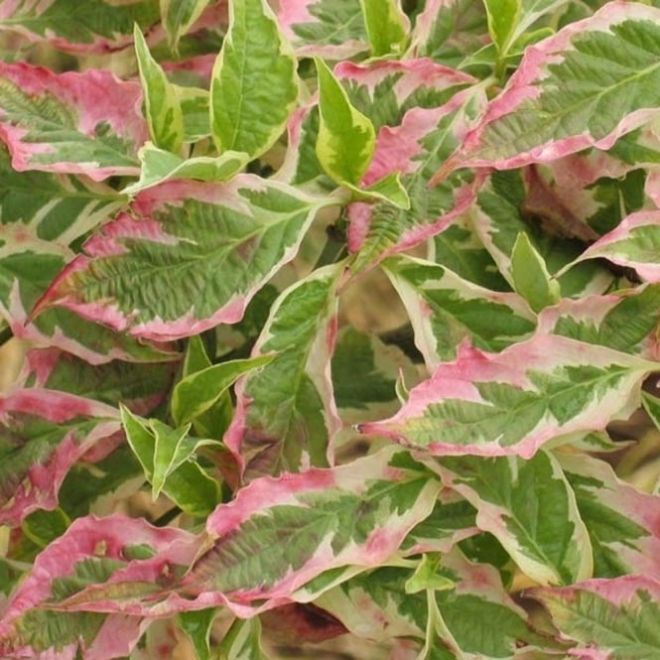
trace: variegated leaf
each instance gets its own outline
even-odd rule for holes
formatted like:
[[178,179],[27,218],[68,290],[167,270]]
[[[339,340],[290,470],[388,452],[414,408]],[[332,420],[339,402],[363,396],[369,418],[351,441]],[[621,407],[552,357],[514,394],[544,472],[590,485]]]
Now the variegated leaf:
[[74,601],[91,586],[104,586],[117,596],[131,594],[152,595],[176,580],[176,573],[192,561],[199,545],[195,536],[183,530],[152,527],[143,520],[116,515],[100,519],[92,516],[75,521],[68,530],[37,557],[33,569],[12,595],[0,619],[0,651],[4,657],[74,658],[77,652],[89,658],[127,656],[145,631],[140,618],[119,614],[56,611],[60,603]]
[[312,275],[284,291],[275,302],[252,352],[254,361],[260,356],[275,352],[275,357],[261,369],[248,374],[239,380],[236,388],[237,406],[233,421],[224,438],[227,445],[247,471],[246,478],[284,471],[299,471],[310,466],[327,466],[333,462],[333,438],[340,425],[335,406],[330,371],[330,361],[336,336],[336,289],[342,266],[331,266],[315,271]]
[[362,11],[359,0],[280,0],[277,17],[282,31],[292,44],[300,57],[321,57],[333,60],[348,58],[363,52],[367,53],[369,46]]
[[614,229],[588,248],[574,263],[595,258],[604,258],[622,266],[634,269],[643,280],[654,283],[660,283],[660,211],[654,210],[635,213],[627,217]]
[[403,11],[398,0],[360,0],[365,26],[369,41],[372,57],[383,57],[391,54],[396,55],[402,55],[408,41],[408,33],[410,29],[410,22],[407,16]]
[[180,38],[187,33],[210,3],[212,0],[160,0],[160,9],[161,19],[167,33],[170,46],[174,51],[177,51]]
[[535,329],[535,319],[528,307],[516,294],[490,291],[462,279],[448,269],[433,263],[407,257],[398,257],[387,260],[384,265],[386,272],[405,305],[414,328],[416,344],[423,355],[427,366],[434,368],[438,363],[456,358],[457,346],[467,337],[475,347],[489,351],[499,351],[529,335]]
[[211,542],[210,548],[193,565],[183,582],[187,589],[210,601],[214,592],[225,594],[236,607],[254,604],[264,608],[271,607],[323,572],[350,565],[366,567],[377,566],[393,554],[411,528],[430,514],[439,490],[439,484],[420,465],[413,462],[400,452],[386,450],[335,469],[312,469],[300,474],[287,474],[278,479],[264,478],[253,481],[229,504],[219,506],[206,523]]
[[541,231],[539,224],[529,220],[525,211],[530,196],[529,177],[524,178],[520,172],[496,172],[491,175],[482,187],[470,212],[471,226],[497,265],[500,272],[510,285],[514,285],[512,270],[512,257],[514,246],[519,234],[525,233],[534,249],[544,260],[549,274],[558,278],[562,295],[566,297],[604,292],[612,284],[613,274],[595,262],[581,264],[565,273],[562,268],[573,262],[581,254],[581,246],[575,238],[592,241],[595,232],[581,222],[568,228],[552,232]]
[[439,364],[432,377],[412,390],[409,399],[400,411],[390,419],[361,425],[362,433],[388,437],[395,441],[439,455],[519,456],[530,459],[543,444],[556,437],[580,431],[602,430],[611,419],[626,419],[639,405],[639,387],[646,373],[655,369],[655,363],[609,349],[557,336],[538,333],[529,340],[515,344],[497,354],[484,353],[464,344],[455,361]]
[[0,437],[0,522],[16,526],[28,513],[40,508],[53,509],[57,506],[57,492],[69,468],[100,440],[116,433],[120,428],[116,410],[104,404],[62,392],[35,388],[16,390],[0,399],[0,415],[2,422]]
[[12,156],[12,167],[17,171],[36,170],[63,173],[85,174],[97,182],[113,175],[132,175],[138,173],[137,150],[147,138],[147,126],[140,113],[141,95],[139,84],[131,81],[121,81],[108,71],[95,70],[57,74],[45,69],[23,63],[11,64],[0,63],[0,138],[5,142]]
[[211,89],[210,117],[213,137],[218,149],[244,152],[254,159],[267,151],[280,136],[297,101],[298,89],[295,58],[288,43],[281,37],[275,17],[265,0],[233,0],[230,4],[230,26],[214,68]]
[[562,588],[533,590],[529,593],[545,605],[562,637],[577,642],[578,646],[570,654],[590,659],[607,658],[622,660],[630,658],[655,658],[660,652],[660,630],[657,624],[660,614],[660,582],[652,578],[643,576],[626,576],[612,579],[597,579]]
[[594,578],[615,577],[627,574],[641,574],[660,580],[660,498],[642,493],[618,479],[610,466],[605,462],[586,456],[579,456],[557,451],[557,457],[575,494],[578,508],[589,532],[594,555]]
[[371,265],[393,253],[405,250],[439,233],[449,225],[452,219],[464,212],[473,201],[481,178],[466,170],[456,173],[436,188],[429,190],[427,184],[428,176],[457,146],[485,101],[483,90],[479,87],[456,94],[446,105],[433,109],[413,108],[405,116],[401,125],[395,128],[385,128],[380,131],[373,160],[362,181],[363,185],[368,185],[394,172],[401,172],[401,179],[412,204],[409,210],[395,208],[387,204],[377,204],[373,206],[357,203],[349,206],[349,250],[358,253],[353,268],[357,270]]
[[660,70],[654,45],[660,38],[660,10],[635,3],[609,3],[591,18],[571,23],[556,34],[528,48],[521,64],[503,92],[491,103],[481,122],[467,137],[456,157],[442,167],[440,178],[453,167],[484,166],[509,169],[535,162],[549,161],[592,146],[607,150],[622,136],[658,115]]
[[486,458],[468,456],[443,459],[439,467],[443,482],[463,495],[477,510],[476,525],[496,537],[525,574],[541,584],[569,584],[592,576],[593,564],[589,535],[578,510],[575,496],[558,462],[551,454],[541,451],[528,461],[518,457]]
[[0,8],[0,29],[17,31],[35,41],[47,41],[58,49],[75,53],[102,53],[120,49],[132,43],[133,26],[136,22],[142,30],[146,30],[159,21],[158,0],[131,0],[120,2],[113,0],[6,0]]
[[586,343],[606,346],[622,352],[637,354],[652,360],[660,360],[660,341],[657,335],[660,321],[660,285],[648,285],[633,289],[629,289],[601,296],[590,296],[576,300],[563,300],[555,307],[545,310],[539,318],[539,326],[541,331],[572,338]]
[[[175,182],[141,193],[134,202],[131,215],[122,214],[85,243],[85,254],[76,257],[53,283],[38,305],[39,309],[57,305],[73,310],[87,318],[95,319],[118,331],[141,337],[166,340],[193,335],[221,323],[235,323],[240,320],[251,296],[286,262],[295,256],[300,242],[315,213],[327,201],[302,194],[286,186],[262,180],[252,175],[241,175],[226,184]],[[141,285],[138,289],[133,284],[135,277],[140,277]],[[172,277],[176,277],[177,287],[172,287]]]

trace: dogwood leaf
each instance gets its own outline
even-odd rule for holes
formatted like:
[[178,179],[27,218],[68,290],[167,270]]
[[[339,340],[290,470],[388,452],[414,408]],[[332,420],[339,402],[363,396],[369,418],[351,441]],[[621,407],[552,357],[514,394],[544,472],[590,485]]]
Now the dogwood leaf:
[[0,413],[3,423],[0,439],[1,466],[0,483],[0,520],[4,524],[16,525],[28,514],[36,509],[54,509],[57,505],[57,492],[67,472],[75,462],[99,441],[119,431],[119,421],[115,410],[104,404],[62,392],[35,388],[16,389],[0,399]]
[[50,0],[46,2],[24,2],[20,0],[9,0],[0,9],[0,30],[13,30],[27,36],[34,41],[47,41],[58,49],[75,53],[102,53],[122,48],[130,44],[132,40],[133,27],[136,22],[143,31],[147,29],[159,21],[158,0],[132,0],[128,2],[117,3],[109,0]]
[[488,354],[467,346],[462,347],[455,362],[440,363],[430,379],[411,390],[409,399],[399,412],[390,419],[361,425],[362,432],[387,437],[415,448],[420,448],[437,455],[466,455],[497,456],[516,455],[529,459],[545,443],[555,437],[579,431],[602,430],[611,419],[627,417],[638,406],[639,385],[645,373],[654,369],[653,363],[606,348],[540,332],[528,340],[514,345],[497,354]]
[[376,57],[385,56],[391,53],[397,54],[402,53],[406,45],[410,25],[407,17],[400,8],[397,0],[386,0],[382,2],[375,0],[360,0],[366,29],[369,40],[372,55]]
[[511,255],[511,277],[513,281],[515,290],[527,301],[532,309],[537,312],[548,306],[552,305],[559,301],[560,295],[559,283],[551,278],[543,259],[535,249],[526,233],[519,233],[514,244]]
[[533,162],[549,161],[591,146],[606,150],[621,136],[633,130],[657,115],[659,69],[653,44],[660,38],[660,10],[642,5],[609,3],[590,18],[569,24],[557,34],[529,47],[516,73],[500,96],[493,100],[481,122],[464,141],[459,154],[452,163],[443,165],[444,173],[452,166],[493,166],[501,169],[518,167]]
[[152,56],[142,33],[136,24],[134,31],[135,49],[139,67],[139,71],[144,97],[146,116],[152,139],[156,146],[175,154],[179,152],[182,146],[184,138],[184,127],[183,114],[175,88],[168,80],[162,68]]
[[[234,323],[240,320],[251,297],[283,264],[293,258],[300,242],[315,213],[327,201],[306,196],[284,185],[264,181],[252,175],[241,175],[226,184],[174,182],[140,194],[133,204],[132,215],[122,214],[85,244],[85,254],[76,257],[53,283],[39,304],[38,310],[54,304],[71,309],[85,317],[97,320],[119,331],[146,338],[172,339],[192,335],[221,323]],[[143,285],[137,289],[132,283],[138,275]],[[177,287],[170,285],[175,272]]]
[[423,354],[426,364],[432,368],[442,361],[455,358],[458,345],[467,337],[477,347],[484,350],[497,351],[507,347],[531,333],[535,327],[533,315],[522,300],[514,294],[490,291],[462,279],[448,269],[433,263],[407,257],[389,258],[384,264],[386,272],[400,296],[407,310],[415,331],[416,345]]
[[597,579],[562,588],[533,590],[529,593],[545,605],[563,638],[578,642],[577,653],[584,653],[591,657],[603,656],[613,658],[654,657],[660,648],[660,635],[656,622],[660,613],[660,583],[651,577],[639,576],[625,576],[612,579]]
[[170,46],[174,51],[177,51],[180,38],[188,32],[209,4],[211,0],[160,0],[160,9],[161,19],[167,33]]
[[336,289],[340,268],[330,266],[315,271],[311,276],[285,290],[273,304],[270,315],[254,347],[252,362],[266,366],[241,377],[236,387],[237,408],[233,421],[225,436],[225,442],[251,476],[262,473],[274,473],[283,470],[298,471],[311,465],[326,466],[332,463],[332,440],[339,426],[330,376],[330,362],[336,334]]
[[440,471],[444,482],[462,494],[477,510],[476,524],[481,529],[489,532],[497,538],[525,574],[541,584],[567,584],[591,577],[593,568],[589,535],[579,513],[573,493],[557,461],[548,453],[541,451],[528,461],[517,457],[501,458],[459,457],[442,459]]
[[1,136],[12,156],[12,167],[17,171],[35,170],[65,173],[84,174],[97,181],[116,175],[138,174],[137,149],[147,138],[147,128],[140,112],[141,95],[139,86],[136,82],[121,81],[108,71],[95,70],[57,74],[41,68],[22,63],[12,64],[0,63],[0,124]]
[[214,68],[211,86],[211,124],[215,143],[221,151],[232,150],[246,153],[254,159],[269,149],[281,134],[298,98],[295,58],[288,44],[280,35],[275,17],[265,0],[236,0],[230,3],[230,26]]

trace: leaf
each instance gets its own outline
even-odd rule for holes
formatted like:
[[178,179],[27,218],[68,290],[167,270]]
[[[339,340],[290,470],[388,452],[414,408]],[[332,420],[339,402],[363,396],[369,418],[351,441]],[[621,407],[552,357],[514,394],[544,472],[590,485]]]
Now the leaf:
[[501,57],[507,52],[519,21],[522,3],[521,0],[484,0],[484,5],[487,11],[489,32],[493,41],[496,45]]
[[210,636],[213,624],[219,613],[215,607],[203,610],[182,612],[177,617],[180,626],[193,644],[198,660],[211,660]]
[[218,656],[219,660],[241,660],[244,658],[248,658],[256,660],[261,660],[266,658],[261,643],[261,633],[262,627],[259,618],[244,620],[236,618],[224,637],[218,649]]
[[102,53],[123,48],[131,43],[133,27],[136,22],[145,31],[159,21],[158,0],[132,0],[128,2],[117,3],[109,0],[53,0],[47,3],[31,2],[5,2],[0,10],[0,29],[15,31],[35,41],[46,41],[60,50],[75,53]]
[[183,378],[175,387],[172,394],[171,405],[172,418],[178,427],[190,422],[210,409],[220,400],[228,389],[236,380],[247,372],[264,367],[270,363],[275,356],[271,355],[265,355],[248,359],[223,362],[197,370]]
[[656,623],[660,614],[660,584],[650,577],[636,576],[626,576],[608,580],[592,580],[559,589],[534,589],[529,594],[542,602],[549,611],[553,621],[563,637],[578,642],[577,653],[583,650],[591,657],[608,657],[614,659],[654,657],[660,649],[660,632]]
[[265,0],[234,0],[230,5],[230,27],[214,67],[211,85],[211,124],[214,140],[219,151],[232,150],[247,153],[252,160],[267,151],[280,136],[297,101],[298,93],[295,58],[288,44],[279,33],[276,19]]
[[[227,184],[171,183],[140,195],[133,204],[132,215],[122,214],[86,242],[84,254],[75,258],[52,284],[37,306],[37,312],[51,305],[64,306],[87,318],[97,320],[117,330],[138,337],[169,340],[199,333],[220,323],[235,323],[240,320],[250,299],[281,266],[294,257],[305,231],[326,200],[309,197],[281,184],[264,181],[253,175],[240,175]],[[141,287],[133,286],[136,276],[140,278]],[[172,287],[172,277],[176,277],[177,287]]]
[[[63,603],[76,601],[87,591],[96,588],[132,589],[145,595],[155,594],[173,580],[162,567],[180,568],[192,561],[199,544],[195,536],[183,530],[153,527],[143,520],[114,515],[105,518],[87,517],[75,521],[61,537],[45,549],[35,560],[34,567],[11,596],[0,620],[0,645],[3,655],[11,655],[15,652],[37,657],[37,653],[49,651],[58,657],[74,657],[77,649],[88,657],[127,656],[141,636],[140,619],[122,614],[103,615],[98,613],[55,611]],[[152,583],[159,579],[161,587]]]
[[49,390],[32,388],[14,390],[0,399],[0,414],[3,423],[0,437],[0,523],[15,526],[27,515],[37,509],[53,510],[57,505],[57,493],[68,471],[74,463],[99,441],[119,431],[119,421],[115,410],[107,405],[65,393]]
[[[559,281],[562,296],[571,297],[603,293],[611,286],[613,278],[612,273],[595,262],[582,264],[566,272],[563,268],[574,261],[582,253],[583,245],[579,242],[566,238],[564,233],[557,237],[554,232],[542,231],[537,223],[528,222],[523,212],[530,197],[530,176],[524,176],[527,172],[494,172],[480,189],[476,203],[470,210],[471,226],[497,265],[501,274],[513,288],[514,283],[511,271],[513,249],[519,233],[526,233],[533,247],[546,262],[547,271]],[[582,239],[590,240],[586,235]]]
[[138,173],[136,153],[139,146],[146,140],[147,127],[140,113],[141,94],[138,83],[120,81],[107,71],[89,70],[82,73],[70,72],[59,74],[23,63],[13,64],[0,63],[0,128],[2,139],[7,145],[12,157],[12,167],[17,171],[34,170],[62,173],[84,174],[97,181],[116,175],[133,175]]
[[283,33],[292,44],[298,57],[320,57],[333,60],[344,59],[368,50],[366,30],[360,4],[354,0],[280,0],[277,18]]
[[660,211],[642,211],[631,215],[626,218],[614,229],[588,248],[574,263],[578,263],[584,260],[602,257],[619,265],[635,269],[641,278],[651,283],[660,283]]
[[466,132],[472,119],[479,111],[485,100],[482,89],[478,87],[457,93],[446,105],[433,109],[414,108],[407,112],[401,125],[391,129],[382,129],[379,133],[376,150],[370,166],[363,178],[364,186],[397,170],[402,173],[401,179],[410,199],[410,210],[400,210],[380,203],[370,207],[358,203],[351,205],[348,211],[350,222],[348,240],[349,250],[359,253],[352,268],[357,271],[379,262],[391,254],[408,249],[441,232],[471,205],[482,179],[467,171],[455,173],[438,187],[430,190],[427,185],[427,178],[455,149]]
[[138,155],[142,164],[139,181],[130,185],[123,189],[124,193],[132,195],[165,182],[175,179],[192,179],[209,182],[224,182],[230,179],[246,166],[249,160],[247,155],[239,152],[227,151],[218,157],[196,157],[185,159],[146,143],[140,150]]
[[345,183],[357,186],[368,167],[372,157],[375,141],[374,128],[369,119],[352,106],[345,91],[324,62],[319,59],[315,59],[318,78],[320,121],[316,146],[316,152],[319,162],[326,173],[339,184]]
[[405,48],[408,39],[409,21],[396,0],[387,0],[383,1],[373,0],[360,0],[366,29],[371,49],[371,53],[375,58],[392,54],[401,54]]
[[160,9],[161,19],[167,33],[169,44],[172,50],[177,51],[180,38],[187,33],[210,3],[210,0],[160,0]]
[[437,108],[448,102],[459,89],[477,83],[476,79],[469,75],[434,62],[428,59],[405,59],[403,60],[374,60],[364,63],[344,61],[337,64],[334,71],[336,77],[346,92],[350,103],[370,120],[378,132],[383,126],[398,126],[407,112],[413,108]]
[[642,399],[643,407],[658,429],[660,429],[660,399],[647,392],[642,392]]
[[444,483],[459,492],[477,509],[476,523],[479,528],[494,535],[525,574],[540,584],[567,584],[591,577],[593,568],[590,543],[586,527],[580,516],[574,495],[557,461],[548,453],[541,451],[528,461],[517,457],[501,458],[460,457],[443,459],[440,468]]
[[467,137],[458,155],[442,167],[438,179],[453,167],[490,167],[509,169],[535,162],[545,162],[593,146],[606,151],[621,137],[657,115],[660,69],[653,45],[660,37],[660,10],[636,4],[608,4],[590,18],[566,26],[557,34],[529,47],[518,70],[502,93],[490,103],[488,110],[478,126]]
[[416,464],[411,465],[399,451],[386,450],[335,469],[312,469],[299,474],[287,474],[277,479],[267,478],[257,479],[241,490],[231,503],[219,506],[207,521],[207,531],[213,541],[212,547],[194,563],[183,583],[188,589],[196,593],[221,592],[232,602],[245,606],[257,600],[262,608],[271,607],[326,570],[351,565],[376,566],[394,553],[409,530],[429,514],[439,490],[439,484]]
[[363,433],[382,436],[437,455],[520,456],[529,460],[544,443],[556,437],[580,431],[602,430],[611,419],[628,417],[638,405],[638,388],[646,372],[654,369],[653,363],[603,347],[586,344],[566,338],[539,333],[528,340],[514,345],[497,354],[488,354],[464,345],[455,361],[439,364],[431,378],[411,390],[409,400],[397,414],[388,420],[359,425]]
[[483,2],[475,2],[471,0],[427,0],[423,10],[417,17],[412,36],[412,46],[417,57],[429,57],[448,66],[460,67],[468,57],[481,49],[488,38],[487,18]]
[[177,94],[183,115],[184,129],[184,141],[187,143],[193,143],[211,136],[210,117],[210,107],[209,92],[205,89],[194,87],[183,87],[175,85],[175,90]]
[[514,244],[511,255],[511,275],[515,289],[529,304],[532,309],[538,313],[544,308],[559,302],[560,296],[560,287],[558,282],[550,276],[543,258],[535,249],[526,233],[520,232]]
[[133,414],[125,406],[120,406],[122,422],[128,443],[142,466],[146,478],[152,485],[152,498],[155,500],[161,490],[181,509],[192,516],[205,516],[214,509],[220,498],[219,485],[196,461],[190,459],[198,447],[209,444],[219,444],[215,441],[194,439],[187,436],[188,428],[175,430],[155,420],[145,420]]
[[[223,440],[247,472],[247,476],[285,471],[297,472],[311,466],[328,466],[333,462],[333,439],[339,427],[330,374],[330,361],[334,345],[336,329],[336,287],[342,266],[329,266],[315,271],[308,277],[286,289],[275,302],[252,352],[252,360],[265,366],[242,377],[236,387],[236,414]],[[275,353],[272,362],[269,353]]]
[[641,574],[660,579],[660,502],[657,497],[641,493],[631,486],[620,481],[607,463],[587,456],[558,452],[557,457],[574,492],[581,517],[587,526],[594,555],[594,577],[601,578],[632,574]]
[[543,331],[585,342],[609,347],[618,351],[640,355],[651,360],[658,359],[660,349],[656,332],[660,318],[660,285],[647,285],[632,289],[628,289],[601,296],[590,296],[576,300],[563,299],[556,307],[544,311],[539,317],[539,327]]
[[165,150],[176,154],[180,151],[183,144],[184,132],[183,114],[175,88],[168,80],[162,68],[152,56],[142,33],[136,23],[134,30],[135,49],[138,62],[141,84],[144,96],[146,116],[149,126],[150,134],[155,145]]
[[535,328],[534,317],[523,302],[514,294],[493,292],[461,279],[447,268],[425,261],[408,257],[389,258],[384,265],[385,271],[401,298],[406,308],[415,332],[415,341],[427,364],[431,369],[441,362],[455,358],[459,344],[467,337],[478,349],[498,352],[529,335]]

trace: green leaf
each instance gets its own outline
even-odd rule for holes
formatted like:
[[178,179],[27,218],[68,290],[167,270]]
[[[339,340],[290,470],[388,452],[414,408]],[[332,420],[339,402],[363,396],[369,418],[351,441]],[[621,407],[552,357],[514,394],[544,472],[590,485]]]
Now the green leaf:
[[146,478],[152,485],[152,492],[154,499],[161,490],[181,509],[193,516],[206,516],[214,509],[220,499],[219,485],[195,460],[189,460],[199,446],[219,443],[211,440],[199,440],[186,437],[156,420],[146,420],[139,417],[120,404],[121,416],[128,443],[142,466]]
[[70,524],[70,520],[66,513],[60,508],[57,508],[52,511],[39,510],[34,512],[25,518],[21,524],[21,530],[27,537],[41,548],[45,547],[64,533]]
[[211,136],[210,117],[210,107],[209,92],[205,89],[194,87],[186,87],[174,85],[179,101],[183,115],[184,129],[184,142],[189,143],[194,143]]
[[439,573],[438,569],[441,563],[441,555],[424,554],[414,573],[405,583],[405,592],[408,594],[413,594],[428,590],[437,591],[441,591],[449,589],[453,589],[457,586],[454,581]]
[[316,147],[316,154],[323,169],[334,181],[358,186],[371,161],[375,146],[375,130],[369,119],[351,105],[346,92],[323,61],[316,58],[319,92],[320,123]]
[[248,359],[229,361],[210,366],[190,374],[177,383],[172,394],[171,405],[172,416],[177,426],[181,426],[190,422],[210,409],[214,404],[218,402],[232,384],[241,376],[253,370],[259,369],[270,363],[275,355],[263,355]]
[[540,254],[535,249],[526,233],[522,232],[517,235],[511,254],[511,275],[515,291],[526,300],[534,311],[538,313],[544,308],[558,302],[560,298],[560,287],[559,282],[551,277],[544,261]]
[[407,44],[408,38],[409,21],[396,0],[360,0],[372,56],[379,57],[394,54],[402,54]]
[[211,123],[214,141],[221,151],[232,150],[247,153],[250,158],[256,158],[268,150],[280,136],[298,98],[296,60],[290,47],[279,32],[276,20],[265,0],[234,0],[230,5],[230,27],[214,67],[211,88]]
[[523,572],[541,584],[568,584],[591,577],[593,564],[590,540],[585,526],[579,514],[575,498],[558,462],[550,454],[540,451],[531,460],[523,460],[517,457],[492,459],[468,456],[442,459],[440,469],[445,483],[449,483],[477,509],[477,527],[495,535]]
[[185,159],[157,147],[147,142],[139,151],[138,156],[141,162],[141,171],[139,181],[124,188],[122,192],[131,195],[172,179],[191,179],[209,182],[223,182],[230,179],[246,166],[249,160],[247,154],[231,151],[227,151],[217,157],[196,157]]
[[177,93],[174,86],[170,84],[162,68],[152,56],[142,33],[137,24],[134,29],[135,48],[138,62],[141,82],[144,95],[145,109],[151,137],[156,146],[176,154],[180,152],[184,138],[184,129],[183,116]]
[[644,408],[658,429],[660,430],[660,398],[657,397],[647,392],[642,392],[642,401]]
[[190,611],[185,611],[178,614],[178,619],[179,625],[193,644],[197,658],[197,660],[211,660],[211,654],[210,637],[213,624],[219,613],[217,608]]
[[248,479],[257,474],[301,470],[310,465],[327,466],[332,462],[332,440],[339,426],[334,405],[329,369],[334,340],[333,333],[337,303],[336,288],[342,265],[337,264],[316,270],[309,276],[285,290],[273,304],[270,315],[253,349],[253,355],[265,355],[274,351],[275,358],[261,370],[248,373],[236,387],[237,409],[232,424],[225,437],[225,441],[234,454],[241,456],[247,467]]
[[347,186],[354,192],[356,199],[361,199],[379,201],[384,201],[400,209],[406,210],[410,209],[411,203],[408,193],[401,181],[399,171],[388,175],[365,188],[360,188],[350,185]]
[[512,41],[512,35],[514,35],[520,17],[521,9],[521,0],[484,0],[484,5],[487,11],[488,23],[489,32],[493,41],[496,45],[501,56],[505,55]]
[[577,642],[591,654],[598,653],[613,660],[628,660],[634,658],[656,658],[660,653],[660,627],[656,624],[660,618],[660,585],[652,577],[629,576],[607,580],[596,580],[572,587],[557,589],[533,589],[530,595],[542,602],[550,612],[553,622],[563,637]]
[[257,617],[247,620],[236,618],[224,637],[218,648],[218,660],[265,660],[266,656],[261,645],[261,621]]
[[211,0],[160,0],[160,7],[161,19],[167,33],[170,48],[177,52],[180,38],[187,33],[209,4]]

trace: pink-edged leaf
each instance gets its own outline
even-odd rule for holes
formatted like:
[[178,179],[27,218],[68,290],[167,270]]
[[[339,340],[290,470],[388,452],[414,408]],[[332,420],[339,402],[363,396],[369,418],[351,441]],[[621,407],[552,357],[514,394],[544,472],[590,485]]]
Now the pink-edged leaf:
[[63,173],[84,174],[97,181],[116,175],[135,175],[139,173],[137,150],[146,140],[148,134],[146,124],[140,112],[142,96],[139,83],[121,81],[108,71],[95,70],[57,74],[44,68],[21,63],[13,64],[0,63],[0,139],[5,142],[11,154],[13,168],[19,171],[36,170]]
[[176,361],[165,362],[152,364],[145,368],[143,364],[115,360],[99,365],[92,365],[77,357],[54,348],[32,349],[27,352],[23,369],[18,379],[24,387],[35,387],[61,391],[115,406],[121,402],[137,414],[146,415],[165,400],[172,386],[178,365]]
[[246,471],[244,476],[248,479],[260,474],[275,474],[284,471],[296,472],[311,466],[325,467],[334,463],[333,439],[340,426],[335,404],[330,369],[330,362],[335,343],[337,303],[336,290],[342,266],[330,266],[315,271],[308,277],[285,290],[276,301],[252,352],[253,357],[274,353],[274,359],[259,370],[248,374],[239,380],[236,387],[236,412],[224,439],[226,444]]
[[207,531],[213,544],[195,563],[184,581],[187,589],[199,594],[220,591],[238,606],[265,601],[264,608],[276,606],[290,598],[294,591],[325,571],[350,565],[368,567],[380,564],[396,551],[410,529],[430,514],[438,494],[439,484],[418,464],[412,461],[403,453],[388,449],[335,469],[314,469],[298,474],[287,474],[277,479],[265,477],[254,481],[240,492],[232,503],[220,505],[207,521]]
[[645,374],[654,369],[654,363],[600,346],[591,345],[566,338],[538,333],[529,340],[515,344],[498,354],[488,354],[463,344],[455,361],[439,364],[430,379],[411,390],[409,399],[398,413],[390,419],[361,425],[360,430],[366,434],[386,437],[411,447],[422,449],[436,455],[520,456],[529,459],[545,443],[555,437],[580,431],[603,430],[610,420],[628,417],[638,405],[640,384]]
[[[11,596],[0,620],[0,648],[4,653],[19,653],[23,650],[33,653],[65,653],[64,649],[78,649],[85,657],[97,659],[128,655],[146,627],[140,618],[117,614],[106,615],[86,612],[57,611],[64,602],[74,602],[90,587],[99,585],[114,590],[116,598],[137,593],[144,596],[166,590],[168,585],[177,581],[177,576],[193,559],[199,547],[198,538],[183,530],[153,527],[143,520],[114,515],[105,518],[87,517],[75,521],[64,534],[45,549],[36,559],[32,570]],[[75,657],[55,655],[47,657]]]
[[[327,200],[308,196],[282,184],[267,181],[252,175],[240,175],[227,184],[172,182],[139,194],[132,207],[132,214],[122,214],[86,242],[83,254],[75,258],[59,275],[37,305],[39,311],[56,304],[129,335],[156,340],[170,340],[199,333],[220,323],[236,323],[240,320],[250,299],[281,266],[295,256],[301,241],[316,212]],[[137,276],[141,282],[140,288],[133,285]],[[174,277],[178,286],[171,286]]]
[[0,521],[5,524],[16,525],[29,513],[37,508],[52,509],[57,506],[57,492],[70,467],[99,441],[118,432],[120,428],[117,410],[104,404],[66,393],[42,389],[17,389],[0,399],[0,417],[3,425],[0,434]]
[[621,266],[633,268],[643,280],[654,283],[660,283],[660,210],[642,211],[630,215],[626,218],[614,229],[588,248],[574,263],[596,258],[604,258]]
[[633,289],[626,289],[618,292],[600,296],[590,296],[576,300],[563,299],[558,305],[543,311],[539,318],[539,331],[572,338],[583,342],[605,346],[624,352],[636,354],[651,360],[660,360],[660,345],[656,332],[660,318],[660,285],[646,285]]
[[440,493],[436,504],[430,516],[413,528],[402,545],[400,551],[404,556],[417,555],[423,553],[437,552],[448,553],[458,543],[479,533],[479,529],[476,525],[476,509],[466,500],[455,491],[445,488]]
[[131,0],[119,3],[112,0],[5,0],[0,8],[0,30],[13,30],[35,41],[44,41],[61,50],[74,53],[105,53],[131,45],[134,22],[144,31],[159,21],[159,0]]
[[280,0],[277,16],[281,31],[294,47],[299,57],[321,57],[334,60],[348,58],[361,53],[366,53],[369,49],[365,26],[360,2],[353,0]]
[[516,457],[486,458],[471,456],[463,456],[443,459],[439,464],[439,471],[445,484],[463,495],[477,510],[476,525],[495,536],[522,571],[536,582],[543,584],[567,584],[592,576],[593,564],[589,535],[580,515],[573,492],[556,459],[549,453],[540,450],[533,458],[526,460]]
[[430,369],[439,363],[456,357],[457,346],[467,337],[478,349],[498,351],[530,335],[535,329],[535,317],[522,298],[513,293],[494,292],[464,280],[447,268],[425,261],[408,257],[389,258],[384,264],[386,272],[407,310],[415,333],[415,342]]
[[364,64],[360,64],[347,61],[339,63],[334,70],[335,75],[345,88],[352,104],[370,119],[377,130],[384,126],[396,126],[400,124],[406,112],[413,108],[437,108],[448,102],[454,94],[462,88],[475,84],[477,80],[470,75],[436,63],[426,57],[399,61],[379,60]]
[[[426,561],[433,564],[435,569],[428,586],[433,590],[434,583],[445,588],[435,590],[433,597],[444,624],[445,641],[468,657],[511,657],[518,646],[543,644],[545,640],[531,631],[527,623],[527,615],[506,593],[497,570],[492,566],[470,562],[458,549],[439,557],[427,556]],[[427,594],[423,591],[414,591],[410,588],[416,578],[410,568],[386,567],[357,576],[322,596],[316,603],[338,618],[355,636],[383,642],[399,637],[411,637],[424,640],[429,616]]]
[[660,79],[660,67],[654,45],[660,37],[660,10],[636,3],[613,2],[608,4],[590,18],[569,24],[556,34],[528,48],[518,69],[503,92],[491,103],[481,122],[467,137],[457,155],[440,170],[438,179],[455,167],[491,167],[509,169],[535,162],[545,162],[591,147],[607,150],[622,136],[658,115]]
[[487,19],[483,3],[477,3],[470,0],[427,0],[423,10],[417,17],[412,36],[412,47],[417,56],[430,58],[448,66],[459,67],[469,55],[473,54],[489,42]]
[[578,508],[590,534],[594,555],[594,577],[615,577],[627,574],[641,574],[660,580],[660,498],[643,493],[619,480],[612,469],[607,463],[584,455],[580,456],[558,452],[557,457],[576,497]]
[[408,249],[441,232],[473,202],[482,177],[466,170],[453,174],[440,185],[430,190],[427,186],[428,177],[455,149],[485,102],[483,88],[476,87],[458,93],[445,105],[433,109],[413,108],[407,112],[400,126],[392,128],[385,126],[379,131],[374,156],[362,182],[365,187],[395,172],[401,172],[401,181],[409,196],[411,205],[409,210],[399,209],[388,204],[381,203],[371,206],[364,203],[354,203],[349,208],[349,250],[358,253],[354,268],[359,269],[378,262],[391,254]]
[[543,259],[550,274],[558,279],[563,297],[603,293],[610,287],[614,278],[611,271],[596,262],[587,262],[565,272],[561,270],[580,256],[581,246],[575,239],[583,242],[596,239],[598,235],[588,225],[568,214],[555,195],[539,187],[539,177],[530,169],[521,171],[493,172],[479,191],[476,202],[470,210],[470,226],[497,265],[499,272],[513,288],[512,257],[518,234],[525,233],[533,247]]
[[529,595],[541,601],[548,610],[562,638],[577,642],[578,646],[571,650],[571,654],[586,660],[594,660],[634,658],[654,658],[660,654],[660,629],[657,624],[660,617],[660,582],[650,577],[642,576],[625,576],[612,579],[595,579],[562,588],[530,589]]

